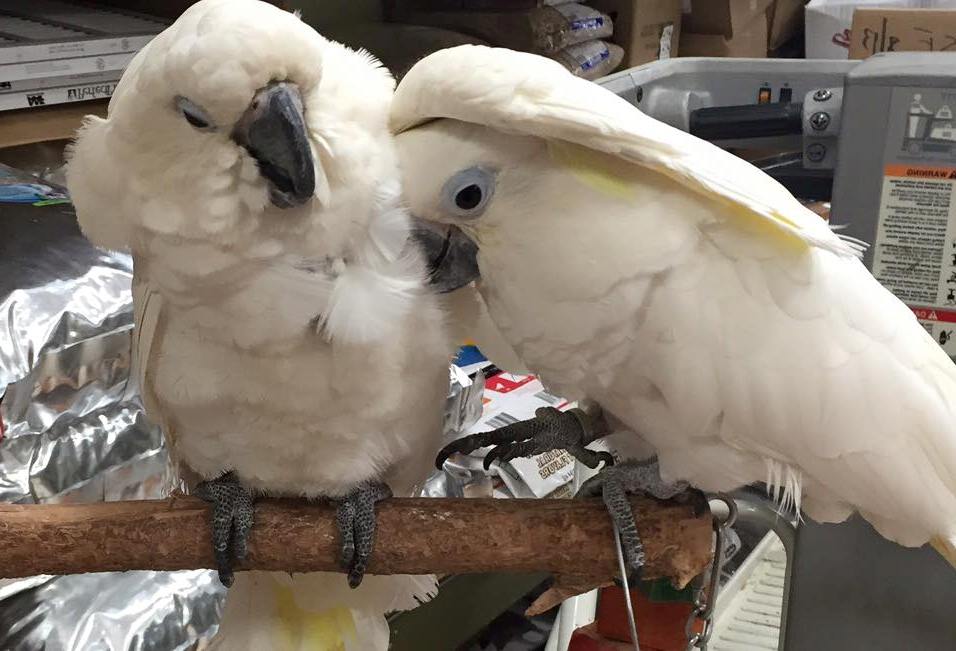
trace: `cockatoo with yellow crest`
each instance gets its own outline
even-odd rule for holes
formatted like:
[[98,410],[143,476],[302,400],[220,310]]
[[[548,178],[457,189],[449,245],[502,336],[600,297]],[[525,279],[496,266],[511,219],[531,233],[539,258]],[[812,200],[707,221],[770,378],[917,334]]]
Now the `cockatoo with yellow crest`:
[[704,491],[725,491],[765,480],[785,501],[821,522],[839,522],[858,511],[885,537],[908,547],[931,542],[952,562],[956,531],[956,366],[918,323],[911,311],[873,278],[859,259],[863,243],[841,237],[767,175],[732,154],[653,119],[605,89],[576,77],[546,58],[500,49],[465,46],[437,52],[419,62],[399,84],[391,110],[410,212],[430,223],[423,238],[433,248],[434,283],[449,291],[480,274],[475,284],[498,334],[520,361],[557,394],[599,405],[604,418],[546,409],[534,420],[456,441],[439,456],[497,445],[486,459],[508,459],[563,447],[594,468],[602,457],[584,446],[603,434],[620,455],[642,460],[612,466],[583,488],[587,494],[602,494],[619,526],[630,566],[640,566],[641,548],[624,492],[630,488],[668,499],[689,485]]
[[392,493],[408,496],[426,478],[440,442],[451,346],[434,293],[425,287],[426,263],[410,236],[411,223],[401,204],[396,152],[386,119],[395,81],[373,58],[323,38],[293,14],[256,0],[201,0],[137,54],[119,83],[105,119],[90,117],[78,135],[69,160],[68,183],[83,232],[99,246],[130,250],[134,259],[134,363],[148,414],[164,428],[169,449],[188,487],[212,503],[214,548],[223,583],[233,583],[232,562],[244,556],[256,495],[301,496],[335,500],[345,574],[240,573],[229,591],[216,647],[230,649],[386,649],[389,640],[385,612],[411,608],[434,592],[435,577],[362,577],[372,550],[375,502]]

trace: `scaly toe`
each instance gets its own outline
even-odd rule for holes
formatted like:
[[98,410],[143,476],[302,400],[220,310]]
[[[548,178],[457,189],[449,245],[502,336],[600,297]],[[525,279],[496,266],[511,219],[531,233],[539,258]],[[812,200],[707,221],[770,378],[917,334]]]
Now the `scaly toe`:
[[393,495],[387,485],[375,482],[367,482],[356,488],[338,502],[337,515],[337,526],[342,537],[341,550],[341,561],[343,569],[347,570],[349,587],[356,588],[362,582],[372,552],[376,527],[375,514],[375,503]]
[[230,587],[234,579],[233,567],[236,560],[242,560],[247,555],[247,540],[254,521],[254,500],[251,492],[243,487],[233,473],[229,472],[214,480],[202,482],[196,486],[195,495],[212,504],[212,543],[220,581],[225,587]]

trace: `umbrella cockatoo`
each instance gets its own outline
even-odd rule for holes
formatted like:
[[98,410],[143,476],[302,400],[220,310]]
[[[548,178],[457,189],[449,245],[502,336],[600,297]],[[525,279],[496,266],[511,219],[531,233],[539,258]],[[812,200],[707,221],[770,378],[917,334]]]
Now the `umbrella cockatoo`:
[[84,233],[99,246],[130,250],[134,259],[134,362],[148,414],[164,428],[168,447],[187,484],[213,505],[214,544],[222,582],[231,583],[233,558],[243,556],[256,495],[326,497],[337,501],[343,561],[350,574],[243,573],[229,592],[217,644],[226,649],[385,649],[389,637],[384,612],[410,608],[435,590],[435,577],[370,577],[358,589],[372,548],[375,502],[393,492],[407,495],[427,477],[440,441],[452,346],[434,293],[425,287],[425,260],[410,238],[410,221],[401,204],[396,153],[386,119],[395,81],[374,58],[323,38],[292,14],[255,0],[201,0],[136,55],[117,86],[106,119],[90,117],[78,135],[69,160],[68,184]]
[[725,491],[761,481],[782,490],[782,499],[820,522],[838,522],[857,510],[885,537],[909,547],[932,541],[949,559],[956,539],[956,367],[903,304],[873,278],[859,259],[863,244],[839,236],[770,177],[732,154],[651,118],[607,90],[575,77],[549,59],[501,49],[465,46],[438,52],[420,61],[399,84],[391,111],[410,212],[432,223],[436,283],[447,291],[469,279],[469,273],[448,274],[447,265],[476,269],[467,254],[477,252],[477,288],[497,331],[524,365],[553,390],[571,399],[595,401],[605,413],[604,423],[587,422],[584,412],[560,414],[547,410],[529,424],[456,442],[446,452],[502,443],[492,454],[501,460],[564,446],[594,467],[599,460],[583,446],[605,433],[623,457],[657,455],[659,475],[650,463],[623,464],[602,477],[604,497],[620,527],[631,564],[639,565],[640,551],[622,489],[644,489],[661,498],[675,495],[686,483],[705,491]]

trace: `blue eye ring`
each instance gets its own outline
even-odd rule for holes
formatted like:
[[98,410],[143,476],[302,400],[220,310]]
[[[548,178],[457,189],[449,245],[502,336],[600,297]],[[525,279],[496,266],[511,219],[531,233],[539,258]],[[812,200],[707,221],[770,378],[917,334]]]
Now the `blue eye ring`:
[[460,171],[453,175],[444,185],[442,189],[442,198],[445,209],[453,216],[464,219],[474,219],[483,214],[494,194],[496,182],[496,172],[487,167],[478,165]]
[[201,131],[215,131],[216,127],[212,120],[202,107],[183,96],[176,96],[175,101],[176,106],[183,116],[186,121],[193,127]]

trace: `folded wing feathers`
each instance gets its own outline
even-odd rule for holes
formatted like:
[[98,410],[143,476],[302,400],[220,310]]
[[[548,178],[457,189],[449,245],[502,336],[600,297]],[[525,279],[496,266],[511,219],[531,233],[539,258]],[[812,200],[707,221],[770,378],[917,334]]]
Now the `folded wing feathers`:
[[745,161],[705,141],[653,119],[623,99],[593,83],[573,76],[557,62],[536,55],[470,44],[440,51],[420,61],[400,82],[393,105],[392,128],[398,132],[430,119],[447,118],[482,124],[507,132],[550,138],[558,138],[612,154],[671,176],[694,191],[714,196],[744,209],[739,214],[763,220],[810,245],[844,256],[859,257],[864,247],[858,240],[834,234],[823,219],[799,203],[783,186]]

